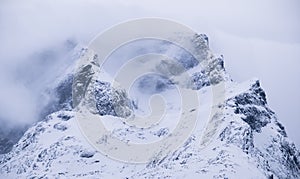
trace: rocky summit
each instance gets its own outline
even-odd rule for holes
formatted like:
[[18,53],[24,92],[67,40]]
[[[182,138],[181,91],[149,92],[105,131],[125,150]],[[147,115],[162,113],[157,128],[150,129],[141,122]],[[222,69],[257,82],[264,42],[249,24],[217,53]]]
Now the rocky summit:
[[[198,120],[203,121],[198,123],[190,136],[178,149],[161,158],[154,158],[147,163],[137,164],[122,162],[110,158],[95,149],[84,136],[77,123],[76,114],[81,112],[76,106],[85,105],[92,112],[108,123],[121,120],[132,115],[141,108],[135,99],[132,99],[126,90],[115,88],[107,78],[96,75],[102,72],[97,61],[97,54],[87,48],[81,48],[79,57],[86,60],[85,64],[75,68],[63,77],[53,90],[58,97],[57,104],[52,105],[51,112],[47,117],[29,128],[11,150],[5,149],[8,153],[0,155],[0,178],[125,178],[279,178],[300,178],[300,154],[293,142],[289,140],[284,127],[268,105],[267,96],[258,79],[251,79],[242,83],[233,82],[225,69],[224,57],[212,53],[208,46],[208,39],[205,34],[195,35],[194,43],[196,51],[204,58],[200,61],[183,56],[179,61],[187,72],[191,74],[189,79],[184,81],[168,80],[158,76],[149,78],[143,78],[137,87],[146,88],[144,84],[156,84],[151,93],[168,93],[172,86],[181,85],[196,92],[200,99]],[[145,144],[150,140],[160,140],[172,133],[172,128],[168,126],[157,126],[150,130],[137,129],[133,126],[126,126],[120,125],[110,131],[121,140],[135,140]],[[72,97],[72,92],[86,95]],[[91,97],[95,99],[95,104],[90,102]],[[163,69],[158,65],[157,70]],[[196,109],[191,109],[191,113]]]

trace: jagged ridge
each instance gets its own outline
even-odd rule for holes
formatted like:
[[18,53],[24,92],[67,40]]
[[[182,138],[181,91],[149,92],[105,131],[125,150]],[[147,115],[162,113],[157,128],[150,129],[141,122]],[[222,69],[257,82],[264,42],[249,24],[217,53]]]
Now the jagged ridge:
[[[38,123],[27,131],[20,141],[16,144],[11,152],[5,155],[1,155],[0,162],[0,176],[17,177],[79,177],[156,178],[181,177],[190,178],[194,177],[215,178],[236,178],[240,177],[247,178],[300,178],[299,158],[300,154],[293,143],[288,140],[285,130],[278,120],[274,112],[268,107],[265,93],[261,87],[258,80],[252,80],[239,84],[232,82],[225,70],[223,58],[213,55],[208,48],[208,38],[204,35],[197,35],[195,39],[195,45],[206,59],[199,64],[198,71],[194,72],[187,87],[198,90],[198,94],[205,97],[211,87],[222,85],[226,86],[226,98],[212,106],[214,112],[206,127],[204,133],[202,128],[197,128],[181,148],[162,159],[154,159],[147,164],[143,165],[126,164],[109,159],[98,152],[89,144],[81,134],[74,117],[75,111],[59,111],[48,116],[46,120]],[[81,97],[76,99],[75,106],[81,102],[88,103],[89,97],[95,97],[97,102],[90,110],[103,116],[108,120],[119,120],[117,116],[123,117],[131,106],[126,95],[122,95],[121,102],[115,100],[116,91],[107,82],[93,79],[93,74],[97,69],[98,65],[91,60],[91,64],[82,67],[78,77],[75,73],[75,84],[82,82],[83,90],[87,90],[88,95],[85,99]],[[90,89],[84,82],[95,80],[99,84]],[[86,50],[88,59],[95,59],[95,54],[91,54]],[[116,112],[115,108],[122,105],[120,109]],[[161,138],[165,135],[156,135]],[[134,133],[129,129],[128,133]],[[90,78],[88,80],[82,78]]]

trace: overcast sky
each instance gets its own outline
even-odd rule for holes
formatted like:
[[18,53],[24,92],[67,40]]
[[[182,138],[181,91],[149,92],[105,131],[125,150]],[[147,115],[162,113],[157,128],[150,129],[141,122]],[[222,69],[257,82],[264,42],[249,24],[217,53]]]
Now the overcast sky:
[[[224,55],[226,67],[233,79],[239,82],[255,77],[259,78],[267,94],[270,107],[275,111],[279,118],[286,127],[289,136],[300,147],[300,137],[298,137],[298,129],[300,125],[300,71],[298,67],[300,63],[300,0],[258,0],[244,1],[230,0],[222,1],[211,0],[207,1],[191,0],[180,1],[170,0],[159,1],[155,0],[148,1],[138,0],[76,0],[27,0],[22,1],[12,0],[0,0],[0,69],[1,91],[0,120],[14,120],[20,124],[31,120],[34,116],[37,104],[33,99],[37,96],[32,88],[43,88],[37,84],[31,88],[18,83],[18,79],[14,78],[16,69],[31,59],[32,55],[49,48],[57,48],[68,39],[75,39],[78,43],[86,44],[97,34],[115,24],[132,18],[151,17],[159,17],[171,19],[189,26],[198,32],[207,34],[210,40],[210,47],[215,53]],[[15,96],[12,101],[11,94]]]

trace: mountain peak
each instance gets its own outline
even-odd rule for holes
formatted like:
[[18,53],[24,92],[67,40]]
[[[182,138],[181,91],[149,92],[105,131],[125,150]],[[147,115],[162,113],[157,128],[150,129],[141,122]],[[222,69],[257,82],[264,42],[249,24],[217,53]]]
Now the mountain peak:
[[[175,151],[162,158],[155,157],[147,163],[138,165],[130,163],[119,162],[104,155],[93,147],[84,136],[77,123],[76,115],[81,111],[77,109],[82,105],[86,106],[91,113],[101,116],[100,120],[105,123],[107,128],[112,127],[111,133],[123,141],[135,140],[143,143],[152,140],[161,140],[172,132],[172,127],[161,127],[157,126],[150,130],[140,129],[130,126],[124,126],[123,120],[140,108],[139,104],[131,98],[127,91],[111,85],[111,76],[103,73],[97,61],[98,55],[89,49],[82,49],[80,57],[85,63],[72,72],[70,80],[62,80],[57,91],[67,104],[74,103],[71,108],[61,108],[56,112],[48,115],[45,120],[39,122],[29,129],[9,153],[0,156],[0,177],[51,177],[55,178],[62,177],[71,178],[75,177],[128,178],[193,178],[197,177],[208,178],[300,178],[300,167],[299,163],[300,154],[293,143],[289,141],[285,129],[267,103],[266,94],[262,88],[258,79],[254,79],[241,83],[233,82],[225,69],[223,56],[214,55],[209,49],[209,43],[206,34],[195,35],[194,41],[195,47],[205,60],[184,66],[190,77],[181,81],[177,79],[182,73],[168,73],[171,80],[163,80],[159,77],[141,79],[153,84],[171,87],[164,90],[160,89],[154,92],[160,93],[169,89],[178,84],[186,88],[194,90],[198,95],[200,99],[198,120],[205,120],[197,123],[189,138]],[[211,94],[221,86],[224,97],[216,101],[212,101],[216,94]],[[189,63],[188,59],[182,59],[181,63]],[[175,106],[171,106],[174,111],[178,111]],[[196,110],[190,109],[189,114]]]

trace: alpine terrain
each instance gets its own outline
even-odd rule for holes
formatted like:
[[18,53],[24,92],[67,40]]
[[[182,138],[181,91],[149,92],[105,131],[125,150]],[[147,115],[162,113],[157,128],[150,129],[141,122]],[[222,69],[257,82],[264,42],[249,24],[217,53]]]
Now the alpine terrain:
[[[62,77],[57,80],[55,87],[49,90],[58,98],[44,109],[50,111],[46,117],[29,128],[11,150],[4,154],[0,154],[0,178],[129,178],[300,178],[300,153],[293,143],[288,138],[285,129],[267,103],[267,96],[257,78],[241,83],[234,82],[225,69],[223,55],[214,55],[210,49],[207,36],[203,34],[196,34],[193,42],[195,48],[203,57],[203,61],[198,61],[187,54],[179,53],[178,62],[191,74],[189,78],[179,82],[174,78],[169,79],[159,75],[147,75],[138,79],[130,92],[115,87],[111,84],[108,76],[98,75],[103,72],[97,61],[98,55],[94,52],[87,48],[75,48],[76,58],[81,58],[87,62],[83,65],[73,64]],[[197,110],[190,109],[189,114],[185,114],[186,119],[191,114],[197,112],[198,122],[187,140],[176,150],[161,158],[154,156],[149,162],[136,164],[115,160],[95,149],[89,142],[81,130],[76,117],[81,111],[79,106],[84,106],[97,115],[114,136],[123,141],[141,143],[151,142],[160,140],[170,135],[176,126],[180,112],[180,106],[176,98],[176,85],[181,85],[196,92],[199,97],[199,106]],[[146,129],[124,125],[123,120],[130,116],[138,114],[143,115],[149,113],[146,101],[152,94],[161,94],[167,99],[166,105],[167,117],[159,124]],[[167,70],[171,73],[170,64],[161,62],[157,67],[158,71]],[[171,45],[164,42],[161,49],[161,53],[169,53],[168,47]],[[86,95],[73,97],[72,93],[79,92]],[[94,98],[96,103],[89,103],[89,98]],[[139,52],[145,52],[144,48]],[[179,48],[176,52],[180,52]]]

